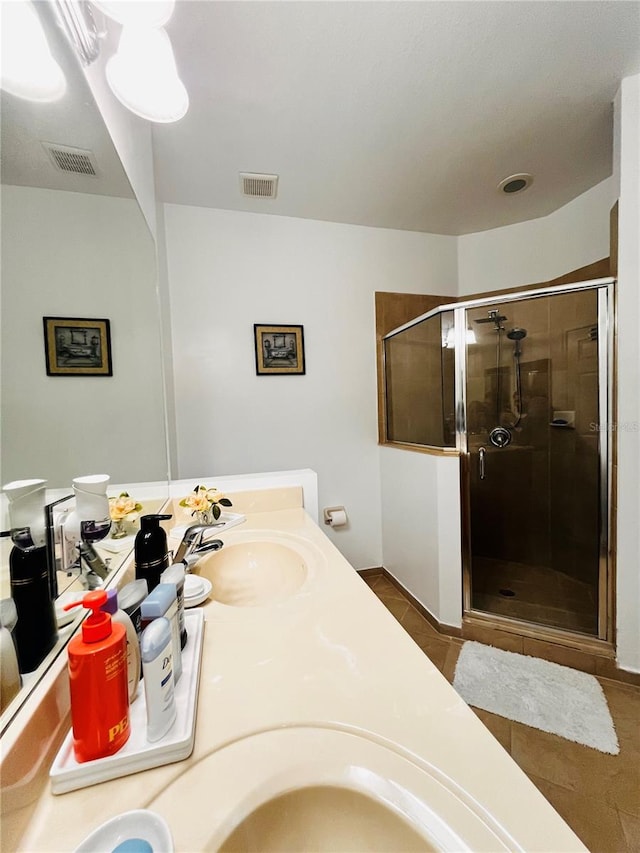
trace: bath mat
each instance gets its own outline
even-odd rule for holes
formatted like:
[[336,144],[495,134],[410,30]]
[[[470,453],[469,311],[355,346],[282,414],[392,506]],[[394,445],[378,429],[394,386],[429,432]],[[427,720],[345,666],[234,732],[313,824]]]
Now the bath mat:
[[473,641],[464,642],[456,667],[453,686],[468,704],[562,737],[580,744],[614,755],[619,754],[619,745],[610,712],[602,688],[594,676],[541,659],[505,651]]

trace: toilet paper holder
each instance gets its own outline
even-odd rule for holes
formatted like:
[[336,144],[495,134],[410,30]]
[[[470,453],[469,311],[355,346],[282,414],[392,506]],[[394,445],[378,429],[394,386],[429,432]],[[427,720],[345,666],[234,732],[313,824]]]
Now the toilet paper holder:
[[348,520],[345,508],[344,506],[334,506],[332,507],[324,507],[323,512],[324,523],[330,526],[334,526],[334,513],[344,513],[344,519],[339,522],[336,526],[343,526]]

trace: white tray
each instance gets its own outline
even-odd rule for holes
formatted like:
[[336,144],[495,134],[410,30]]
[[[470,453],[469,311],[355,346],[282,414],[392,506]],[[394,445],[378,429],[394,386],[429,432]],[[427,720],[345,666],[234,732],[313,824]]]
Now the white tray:
[[175,691],[177,717],[171,729],[161,740],[151,743],[146,740],[146,705],[143,680],[139,686],[138,695],[130,707],[130,736],[126,744],[114,755],[82,763],[76,761],[73,750],[73,736],[70,730],[57,755],[50,770],[52,794],[60,794],[158,766],[182,760],[190,755],[194,746],[197,700],[204,631],[204,610],[194,609],[185,613],[185,624],[188,634],[188,642],[182,653],[183,672]]

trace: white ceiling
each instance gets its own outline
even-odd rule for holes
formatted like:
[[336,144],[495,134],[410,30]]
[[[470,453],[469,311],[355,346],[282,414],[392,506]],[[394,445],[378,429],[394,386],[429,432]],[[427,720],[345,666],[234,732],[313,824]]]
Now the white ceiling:
[[[179,0],[167,29],[192,103],[186,117],[174,125],[153,125],[157,188],[160,201],[446,234],[465,234],[546,215],[612,174],[612,102],[622,77],[640,72],[640,0],[462,2],[429,0],[304,2],[219,0]],[[70,91],[57,105],[33,105],[2,93],[2,182],[113,195],[131,195],[131,190],[75,58],[61,56]],[[101,173],[98,179],[56,172],[42,146],[41,140],[93,150]],[[240,196],[239,171],[274,173],[280,176],[277,200],[253,200]],[[501,178],[522,171],[535,175],[534,185],[522,194],[506,196],[495,189]]]
[[[0,91],[0,176],[2,184],[15,185],[111,196],[133,198],[134,194],[112,141],[83,74],[77,57],[72,52],[60,28],[46,27],[46,18],[42,20],[46,28],[49,46],[62,69],[67,84],[64,97],[51,103],[32,102]],[[44,142],[83,149],[91,152],[97,168],[96,177],[57,170],[43,146]],[[7,0],[0,0],[0,31],[6,24]]]
[[[474,232],[546,215],[612,174],[612,102],[622,77],[640,72],[640,2],[618,2],[407,2],[224,2],[180,0],[168,28],[180,73],[192,103],[183,121],[153,128],[158,194],[162,201],[446,234]],[[240,197],[238,171],[275,173],[281,176],[277,200],[251,200]],[[518,171],[535,175],[534,185],[521,195],[507,196],[496,191],[499,180]]]

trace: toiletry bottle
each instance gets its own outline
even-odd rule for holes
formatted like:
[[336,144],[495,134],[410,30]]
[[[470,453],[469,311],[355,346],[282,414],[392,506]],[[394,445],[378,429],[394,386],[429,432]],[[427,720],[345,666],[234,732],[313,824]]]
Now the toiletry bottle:
[[18,664],[17,651],[12,634],[17,622],[17,613],[13,599],[5,599],[0,604],[0,713],[4,710],[19,691],[22,683]]
[[139,641],[135,628],[128,614],[118,606],[118,591],[110,588],[107,592],[107,600],[101,608],[102,611],[110,615],[113,623],[119,623],[125,628],[126,636],[127,666],[129,704],[135,699],[141,675],[141,665]]
[[148,582],[144,579],[139,579],[127,584],[119,590],[118,595],[119,606],[130,618],[137,635],[139,643],[140,641],[143,628],[141,618],[141,607],[142,601],[148,596]]
[[136,535],[134,548],[135,556],[135,571],[137,579],[143,578],[147,580],[150,593],[159,583],[161,574],[170,565],[166,534],[160,525],[160,521],[168,520],[173,516],[165,514],[151,514],[140,517],[141,528]]
[[66,517],[63,530],[63,567],[69,567],[76,564],[78,544],[82,542],[90,545],[106,537],[111,527],[107,489],[111,477],[106,474],[79,476],[73,479],[73,490],[75,498],[75,507]]
[[0,627],[0,713],[4,711],[11,701],[19,692],[21,685],[21,680],[16,652],[11,635],[8,629],[4,627]]
[[8,630],[10,633],[17,657],[18,652],[17,647],[16,628],[18,616],[15,601],[11,598],[7,598],[0,601],[0,625]]
[[17,649],[20,672],[27,673],[36,669],[56,643],[58,636],[47,547],[47,531],[45,513],[46,479],[16,480],[2,486],[9,502],[8,509],[11,527],[11,538],[14,545],[9,556],[11,595],[15,603],[18,620],[14,633]]
[[126,632],[122,624],[112,623],[111,617],[100,610],[108,598],[105,590],[96,590],[85,595],[81,601],[66,605],[65,610],[81,605],[93,611],[83,622],[81,636],[75,636],[69,643],[68,652],[74,755],[79,763],[115,754],[126,742],[130,735],[126,652]]
[[180,562],[172,565],[161,575],[161,583],[171,583],[175,585],[176,589],[178,612],[178,622],[180,634],[181,648],[184,649],[188,638],[185,621],[184,602],[185,568],[184,563]]
[[57,623],[54,603],[52,599],[46,552],[46,547],[32,547],[24,550],[19,547],[12,547],[9,559],[11,596],[14,600],[17,613],[17,621],[14,634],[16,641],[20,671],[25,674],[34,671],[54,646],[58,638]]
[[172,650],[173,644],[171,628],[167,619],[161,617],[151,621],[143,631],[141,645],[141,652],[147,716],[147,740],[151,742],[159,740],[172,726],[177,716],[172,659]]
[[169,621],[171,629],[173,649],[173,664],[174,680],[177,685],[182,673],[181,647],[177,605],[177,597],[175,583],[166,584],[161,583],[153,590],[142,603],[141,608],[142,624],[144,629],[153,620],[163,617]]

